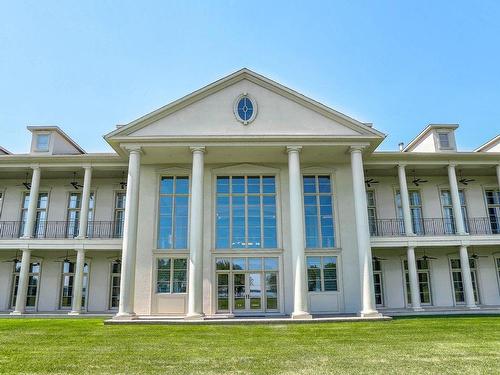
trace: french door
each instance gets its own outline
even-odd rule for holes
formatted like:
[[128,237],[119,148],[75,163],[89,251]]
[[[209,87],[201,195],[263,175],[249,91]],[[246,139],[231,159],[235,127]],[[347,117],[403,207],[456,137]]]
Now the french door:
[[244,258],[223,259],[219,258],[217,264],[222,265],[216,273],[217,291],[217,312],[222,313],[245,314],[275,312],[279,312],[278,273],[278,263],[277,258]]

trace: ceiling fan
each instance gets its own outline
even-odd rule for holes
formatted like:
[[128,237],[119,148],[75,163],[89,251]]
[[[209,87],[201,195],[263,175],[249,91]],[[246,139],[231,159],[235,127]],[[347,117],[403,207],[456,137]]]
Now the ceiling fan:
[[371,187],[372,184],[377,184],[380,182],[378,181],[373,178],[368,178],[366,179],[365,180],[365,185],[366,183],[367,187]]
[[425,250],[424,251],[423,256],[417,259],[426,261],[430,260],[434,260],[438,259],[438,258],[426,255]]
[[477,253],[473,253],[468,257],[476,260],[479,258],[486,258],[489,256],[483,255],[478,255]]
[[382,258],[377,256],[373,256],[372,259],[374,261],[385,261],[389,259]]
[[64,258],[61,260],[55,260],[55,262],[62,263],[68,263],[72,261],[69,259],[69,255],[68,250],[66,250],[66,254]]
[[79,188],[83,188],[83,184],[82,186],[76,179],[76,172],[73,172],[73,181],[70,182],[70,184],[74,189],[78,190]]
[[28,181],[28,173],[26,173],[25,181],[18,185],[15,186],[23,186],[28,190],[32,189],[31,188],[31,182]]
[[462,172],[460,169],[459,174],[459,182],[463,184],[464,185],[468,185],[468,183],[476,181],[474,180],[476,179],[468,178],[463,178],[462,176]]
[[417,178],[415,172],[415,170],[413,170],[413,178],[412,182],[415,186],[419,186],[420,184],[428,182],[429,181],[421,178]]

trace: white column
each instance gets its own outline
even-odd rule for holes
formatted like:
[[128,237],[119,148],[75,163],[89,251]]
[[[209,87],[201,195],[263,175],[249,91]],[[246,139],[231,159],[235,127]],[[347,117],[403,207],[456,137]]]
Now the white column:
[[450,192],[452,201],[453,213],[456,231],[460,235],[464,235],[466,234],[464,225],[460,199],[455,169],[455,164],[448,164],[448,175],[450,188]]
[[189,221],[190,225],[189,230],[189,247],[190,251],[189,264],[188,293],[188,308],[185,319],[200,319],[204,316],[203,309],[203,221],[204,169],[204,157],[205,147],[191,147],[192,155],[191,197]]
[[500,163],[499,165],[497,165],[496,170],[497,180],[499,190],[500,188]]
[[419,284],[415,254],[414,247],[411,246],[407,248],[407,259],[409,280],[410,288],[410,292],[412,309],[416,311],[422,311],[420,300],[420,295]]
[[87,237],[87,236],[89,209],[90,194],[91,184],[92,168],[89,166],[84,167],[85,171],[84,176],[84,181],[82,195],[82,200],[81,205],[80,216],[79,231],[78,238],[82,239]]
[[375,300],[373,280],[372,259],[368,218],[364,171],[363,172],[362,147],[351,147],[350,151],[351,155],[351,162],[353,189],[353,198],[355,214],[355,221],[361,284],[361,307],[360,316],[379,316],[375,306]]
[[470,268],[469,260],[468,251],[466,246],[460,246],[460,262],[461,266],[462,280],[464,292],[466,305],[468,308],[475,309],[477,308],[475,301]]
[[302,181],[300,163],[300,152],[303,147],[297,146],[287,146],[288,158],[289,188],[290,224],[290,231],[291,251],[293,267],[294,293],[294,309],[291,316],[295,319],[310,319],[311,315],[309,314],[306,270],[304,230]]
[[135,316],[134,305],[135,271],[136,263],[137,241],[138,214],[139,196],[140,169],[141,153],[141,147],[133,147],[129,149],[129,161],[125,210],[125,214],[123,236],[122,261],[119,308],[116,318],[131,318]]
[[30,238],[33,236],[33,232],[36,219],[36,215],[40,183],[41,169],[37,166],[32,167],[33,171],[30,191],[28,209],[27,213],[26,222],[24,225],[24,229],[23,238]]
[[29,271],[31,255],[31,249],[23,249],[22,252],[21,268],[20,270],[18,286],[16,298],[15,310],[10,315],[20,315],[24,313],[26,304],[27,293],[29,278]]
[[67,314],[71,315],[79,315],[81,311],[82,304],[83,282],[84,271],[85,255],[85,250],[82,248],[77,250],[77,255],[75,269],[75,274],[73,282],[72,308],[72,311]]
[[413,231],[412,220],[410,209],[410,205],[409,196],[406,177],[405,166],[404,164],[398,164],[398,174],[400,189],[400,195],[403,214],[403,217],[405,232],[407,236],[412,236],[414,235]]

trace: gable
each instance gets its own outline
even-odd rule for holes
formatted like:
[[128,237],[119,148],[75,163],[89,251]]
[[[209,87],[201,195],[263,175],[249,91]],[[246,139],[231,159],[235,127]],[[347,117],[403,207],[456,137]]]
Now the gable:
[[[142,128],[129,134],[131,136],[182,136],[205,135],[338,135],[362,135],[361,131],[353,129],[321,114],[273,92],[248,80],[243,80],[236,83],[185,107]],[[236,117],[233,110],[235,101],[243,92],[253,98],[257,104],[257,114],[254,121],[247,125],[243,125]]]
[[[242,69],[193,93],[119,128],[104,137],[116,148],[118,142],[137,140],[210,137],[219,138],[226,136],[233,137],[259,136],[266,137],[299,137],[303,136],[318,137],[325,136],[372,139],[378,143],[386,136],[369,126],[353,119],[266,78],[246,69]],[[242,124],[234,114],[235,101],[243,94],[247,94],[256,102],[258,109],[256,118],[247,125]]]

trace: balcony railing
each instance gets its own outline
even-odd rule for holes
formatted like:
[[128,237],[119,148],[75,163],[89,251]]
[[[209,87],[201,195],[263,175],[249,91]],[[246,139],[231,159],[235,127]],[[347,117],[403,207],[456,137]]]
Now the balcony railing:
[[[453,218],[422,218],[412,220],[412,226],[414,234],[418,236],[431,236],[456,235],[456,227]],[[369,221],[370,232],[371,236],[378,237],[384,237],[405,236],[405,231],[403,219],[378,219]],[[481,218],[468,218],[465,222],[465,231],[471,235],[483,235],[500,234],[500,218],[494,218],[485,217]]]
[[[79,233],[79,221],[37,221],[34,226],[32,238],[41,239],[68,239],[77,237]],[[87,237],[93,239],[102,239],[123,238],[123,221],[92,221],[88,223]],[[22,237],[24,233],[25,222],[20,221],[0,221],[0,239],[13,239]]]

